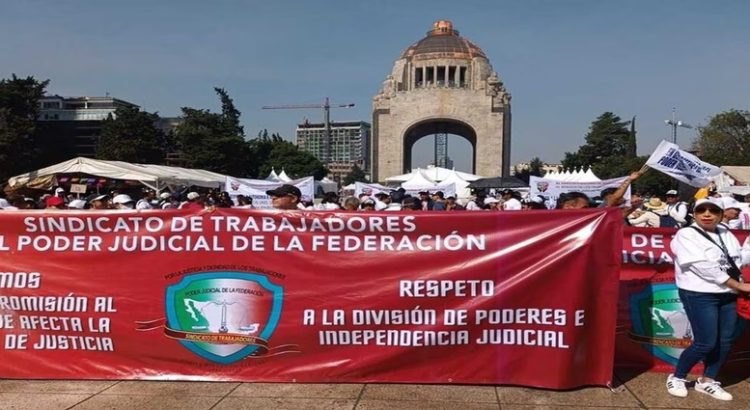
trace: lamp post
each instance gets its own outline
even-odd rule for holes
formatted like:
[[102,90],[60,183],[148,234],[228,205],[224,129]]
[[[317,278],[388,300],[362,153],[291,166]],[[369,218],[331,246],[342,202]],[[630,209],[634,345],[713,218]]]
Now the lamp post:
[[666,124],[672,127],[672,143],[677,144],[677,128],[679,127],[691,129],[693,128],[692,126],[676,119],[676,110],[673,106],[672,113],[672,120],[665,120],[665,124]]

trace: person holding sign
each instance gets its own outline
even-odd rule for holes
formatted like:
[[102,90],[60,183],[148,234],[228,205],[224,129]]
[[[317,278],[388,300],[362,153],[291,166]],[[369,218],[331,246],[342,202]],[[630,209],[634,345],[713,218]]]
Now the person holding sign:
[[694,208],[695,223],[678,231],[671,243],[671,249],[675,257],[675,282],[693,333],[693,342],[680,356],[674,374],[670,374],[666,383],[669,394],[679,397],[687,397],[686,377],[689,371],[701,360],[705,364],[703,376],[698,378],[695,384],[695,390],[720,400],[732,400],[732,395],[724,390],[715,378],[726,359],[736,335],[739,318],[737,312],[737,292],[750,292],[750,283],[743,283],[739,267],[750,258],[750,250],[747,245],[741,247],[736,237],[725,227],[720,225],[723,214],[723,203],[714,199],[701,199],[696,202]]

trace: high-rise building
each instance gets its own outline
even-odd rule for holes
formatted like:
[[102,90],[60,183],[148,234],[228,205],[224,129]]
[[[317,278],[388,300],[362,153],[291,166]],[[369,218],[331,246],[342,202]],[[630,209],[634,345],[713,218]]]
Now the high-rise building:
[[352,122],[330,122],[330,139],[326,145],[327,132],[324,123],[312,123],[306,122],[298,125],[296,131],[296,142],[299,148],[312,154],[328,167],[330,178],[340,182],[356,165],[368,174],[370,167],[369,160],[371,129],[370,123],[359,121]]
[[110,97],[63,97],[56,95],[42,97],[39,102],[40,108],[38,120],[44,133],[56,137],[57,141],[64,141],[73,145],[67,148],[75,156],[94,157],[101,130],[102,122],[115,112],[118,107],[131,107],[140,108],[136,104]]

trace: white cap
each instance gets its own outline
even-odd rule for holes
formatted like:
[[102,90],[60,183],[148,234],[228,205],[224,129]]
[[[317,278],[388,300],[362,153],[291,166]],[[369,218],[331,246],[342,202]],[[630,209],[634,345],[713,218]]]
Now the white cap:
[[79,209],[83,209],[86,203],[84,200],[78,199],[77,199],[70,201],[70,203],[68,204],[68,208]]
[[740,210],[742,209],[740,206],[738,201],[731,197],[724,197],[720,198],[717,198],[722,202],[723,208],[724,210],[733,208],[736,209]]
[[703,205],[707,205],[707,204],[715,206],[721,209],[722,210],[724,210],[724,203],[720,199],[714,198],[705,198],[697,201],[696,202],[693,209],[694,210],[700,206]]
[[63,193],[66,191],[61,187],[59,187],[55,189],[55,194],[59,193]]
[[5,210],[16,210],[19,208],[10,205],[10,203],[4,198],[0,198],[0,209]]
[[189,192],[187,195],[187,199],[190,200],[194,200],[200,197],[200,196],[201,195],[196,192]]
[[113,198],[112,203],[117,204],[122,204],[134,202],[130,196],[126,194],[120,194],[118,195],[117,195]]
[[678,194],[677,190],[670,190],[668,191],[667,191],[665,195],[669,195],[670,196],[672,195],[677,196]]
[[484,199],[484,204],[487,205],[497,203],[501,202],[496,198],[492,197],[488,197]]
[[168,199],[172,196],[171,195],[169,192],[164,192],[159,195],[159,197],[162,199]]

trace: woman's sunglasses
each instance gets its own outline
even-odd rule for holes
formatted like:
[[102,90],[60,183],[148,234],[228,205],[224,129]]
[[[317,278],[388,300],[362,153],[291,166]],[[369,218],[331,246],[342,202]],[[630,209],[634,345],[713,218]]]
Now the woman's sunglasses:
[[722,212],[720,208],[714,207],[704,206],[700,206],[696,208],[695,207],[694,213],[697,214],[701,214],[706,212],[707,211],[712,214],[714,215],[718,215]]

